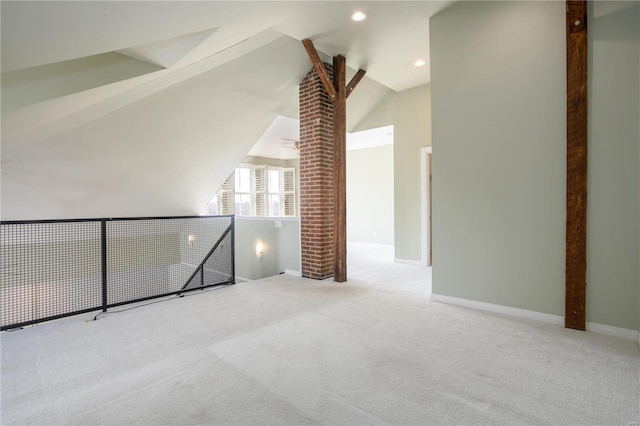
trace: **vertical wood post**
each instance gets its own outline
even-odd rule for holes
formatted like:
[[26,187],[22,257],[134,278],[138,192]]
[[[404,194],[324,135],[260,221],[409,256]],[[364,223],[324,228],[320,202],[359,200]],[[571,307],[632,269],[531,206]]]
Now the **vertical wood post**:
[[583,0],[571,1],[566,2],[567,109],[567,151],[566,236],[566,260],[565,279],[566,283],[565,308],[565,327],[585,331],[586,319],[586,253],[587,231],[587,126],[588,122],[587,95],[587,2]]
[[334,267],[334,282],[345,282],[347,278],[346,224],[346,101],[347,97],[346,76],[346,60],[344,56],[338,55],[333,58],[334,87],[336,91],[336,95],[333,101],[333,134],[334,156],[333,184],[334,192],[334,252],[335,256]]

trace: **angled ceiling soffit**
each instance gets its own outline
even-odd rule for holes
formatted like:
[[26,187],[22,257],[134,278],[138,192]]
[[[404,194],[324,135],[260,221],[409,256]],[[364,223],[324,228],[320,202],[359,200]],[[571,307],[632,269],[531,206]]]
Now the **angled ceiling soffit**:
[[213,28],[206,30],[184,35],[143,45],[130,47],[130,48],[120,50],[119,53],[164,68],[170,68],[200,45],[204,41],[216,32],[217,28]]
[[[89,103],[83,103],[84,97],[77,102],[66,102],[56,99],[49,101],[61,105],[65,105],[68,109],[63,113],[58,111],[56,120],[48,121],[46,114],[51,108],[43,108],[39,105],[33,105],[17,109],[9,114],[3,114],[3,145],[31,143],[74,128],[88,122],[99,118],[170,87],[219,67],[267,45],[280,38],[284,35],[274,30],[265,30],[229,48],[183,68],[159,70],[152,78],[140,80],[140,84],[131,84],[124,90],[117,91],[112,97],[105,94],[103,99]],[[27,115],[32,123],[42,123],[38,126],[32,126],[26,130],[19,128],[18,123],[24,122]],[[123,56],[117,52],[112,54]],[[38,118],[37,113],[43,115]]]
[[111,84],[116,82],[134,78],[161,70],[158,66],[137,60],[115,52],[110,52],[82,58],[28,68],[12,71],[2,72],[1,76],[2,90],[2,112],[30,105]]

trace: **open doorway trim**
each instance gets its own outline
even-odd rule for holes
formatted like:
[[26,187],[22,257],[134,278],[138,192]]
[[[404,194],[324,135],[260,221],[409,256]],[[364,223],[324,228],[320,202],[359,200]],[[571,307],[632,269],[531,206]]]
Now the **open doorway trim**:
[[424,147],[420,149],[421,174],[420,181],[421,207],[421,263],[430,267],[429,263],[431,248],[428,221],[428,208],[431,195],[429,191],[429,185],[427,184],[429,173],[430,175],[428,156],[432,154],[432,147]]

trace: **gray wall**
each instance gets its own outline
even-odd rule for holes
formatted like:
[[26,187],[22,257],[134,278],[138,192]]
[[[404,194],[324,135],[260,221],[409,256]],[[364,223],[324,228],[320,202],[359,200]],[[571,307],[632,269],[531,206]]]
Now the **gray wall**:
[[394,238],[395,254],[396,259],[422,261],[421,236],[420,149],[431,145],[431,85],[424,85],[403,91],[390,94],[364,119],[356,126],[355,131],[365,130],[388,125],[394,125],[394,224],[395,234]]
[[[235,237],[236,277],[245,279],[254,280],[276,275],[287,270],[300,272],[300,235],[299,218],[284,218],[280,219],[264,218],[235,217]],[[260,240],[263,244],[263,254],[260,260],[256,255],[256,244]],[[275,226],[279,223],[280,227]]]
[[347,151],[347,241],[390,245],[394,245],[394,189],[393,144],[371,148]]
[[[430,19],[431,41],[434,158],[433,207],[434,230],[433,293],[447,295],[564,316],[565,161],[566,157],[564,2],[465,2],[454,5]],[[638,258],[638,162],[638,87],[638,37],[628,34],[628,13],[595,15],[590,24],[590,150],[587,321],[631,329],[638,328],[638,270],[634,260]]]
[[615,325],[633,330],[637,327],[638,307],[638,218],[640,214],[638,207],[638,124],[640,113],[638,102],[639,82],[639,63],[638,50],[639,40],[637,2],[590,2],[589,37],[589,148],[587,282],[587,321]]
[[564,3],[484,2],[464,3],[454,5],[431,19],[433,154],[433,246],[433,293],[441,294],[559,315],[563,314],[564,269],[565,145]]

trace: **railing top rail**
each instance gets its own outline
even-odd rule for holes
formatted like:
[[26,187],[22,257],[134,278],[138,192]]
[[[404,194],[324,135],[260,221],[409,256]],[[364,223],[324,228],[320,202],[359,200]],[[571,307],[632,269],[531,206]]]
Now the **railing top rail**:
[[233,218],[235,215],[192,215],[190,216],[161,216],[139,217],[127,217],[105,218],[89,218],[67,219],[47,219],[25,220],[6,220],[0,221],[0,225],[25,224],[63,223],[82,222],[97,222],[144,220],[158,220],[181,219],[193,219],[216,218]]

